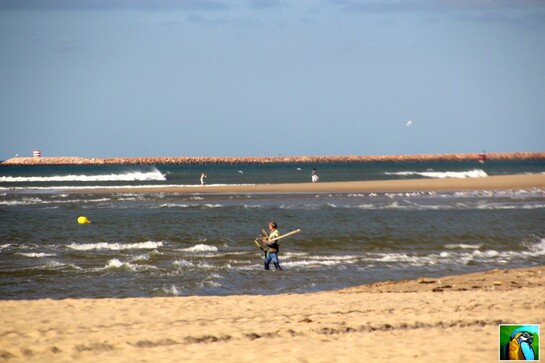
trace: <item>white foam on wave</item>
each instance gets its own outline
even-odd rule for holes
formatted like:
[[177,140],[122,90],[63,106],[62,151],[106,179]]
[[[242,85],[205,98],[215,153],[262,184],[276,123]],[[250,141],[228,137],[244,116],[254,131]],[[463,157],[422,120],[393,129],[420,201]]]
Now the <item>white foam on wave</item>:
[[545,208],[545,204],[519,204],[515,205],[501,204],[482,204],[478,206],[477,205],[477,209],[484,210],[524,210],[543,209]]
[[51,257],[56,256],[56,254],[42,253],[29,253],[17,252],[19,253],[15,253],[15,255],[20,255],[25,257],[36,258]]
[[[54,186],[35,186],[13,187],[0,187],[0,190],[7,190],[11,191],[24,190],[84,190],[105,189],[114,191],[117,189],[143,189],[141,188],[150,189],[173,188],[181,187],[186,188],[195,188],[195,191],[199,191],[196,189],[204,188],[200,185],[190,184],[140,184],[138,185],[102,185],[76,186],[72,185]],[[250,186],[256,184],[210,184],[209,186]]]
[[419,171],[413,171],[391,172],[384,172],[385,175],[410,176],[417,175],[426,177],[431,178],[441,178],[439,179],[448,178],[476,178],[487,177],[488,175],[484,170],[480,169],[472,169],[474,170],[460,171],[443,171],[445,172],[427,170],[423,172]]
[[220,208],[225,206],[221,204],[214,204],[208,203],[202,204],[198,204],[176,203],[164,203],[163,203],[154,208],[160,208],[158,209],[167,208],[202,208],[200,209],[209,208]]
[[372,253],[374,254],[368,254],[367,260],[375,262],[392,263],[404,263],[409,264],[413,266],[421,266],[427,264],[437,264],[437,259],[430,255],[426,256],[417,256],[411,255],[404,253]]
[[[0,201],[0,205],[11,206],[41,205],[47,205],[54,204],[52,205],[70,204],[83,203],[81,204],[96,203],[102,203],[111,201],[110,198],[84,199],[48,199],[44,200],[40,198],[36,197],[34,198],[23,198],[19,200]],[[50,208],[58,208],[58,206],[54,206]]]
[[119,268],[123,266],[124,264],[124,263],[117,259],[111,259],[106,266],[106,268]]
[[355,206],[355,208],[359,209],[370,210],[377,209],[381,208],[377,205],[369,204],[366,203],[362,204]]
[[323,266],[343,266],[357,263],[361,256],[349,255],[329,255],[331,256],[323,255],[313,256],[309,259],[296,259],[299,257],[308,256],[308,254],[300,253],[286,253],[284,257],[281,262],[282,266],[294,268],[300,267],[301,268],[309,268]]
[[538,255],[542,256],[545,255],[545,238],[540,238],[536,236],[534,236],[535,241],[531,242],[523,242],[523,245],[527,248],[528,248],[530,254],[537,256]]
[[295,257],[308,256],[308,253],[302,252],[287,252],[283,254],[285,258],[291,258]]
[[379,202],[375,203],[365,203],[354,205],[347,205],[343,207],[347,209],[376,210],[464,210],[526,210],[545,209],[545,203],[531,201],[524,203],[519,199],[505,200],[501,202],[492,202],[488,200],[468,199],[472,197],[467,195],[468,200],[460,201],[443,199],[442,204],[426,204],[430,202],[425,200],[421,203],[417,203],[406,199],[400,200],[395,200],[390,203]]
[[197,262],[186,260],[177,260],[173,262],[173,265],[179,267],[195,268],[210,269],[216,269],[217,267],[208,263],[203,262],[201,261]]
[[192,206],[190,204],[182,203],[164,203],[154,207],[159,209],[168,208],[188,208]]
[[163,292],[168,295],[179,296],[181,295],[181,293],[175,285],[170,285],[170,287],[163,287]]
[[344,255],[340,256],[314,256],[314,259],[325,261],[353,261],[357,260],[360,256],[350,255]]
[[459,243],[461,244],[448,244],[444,246],[444,248],[449,249],[478,249],[482,247],[482,245],[474,245]]
[[45,265],[37,267],[43,270],[62,270],[66,269],[75,270],[83,270],[80,267],[73,264],[68,264],[56,261],[48,261]]
[[210,280],[208,279],[198,284],[202,287],[222,287],[222,284],[216,281]]
[[181,251],[190,252],[215,252],[219,251],[217,247],[203,244],[199,244],[192,247],[186,248],[181,250]]
[[38,198],[23,198],[19,200],[6,200],[0,201],[0,205],[7,206],[23,206],[39,204],[43,202],[42,199]]
[[279,209],[290,210],[303,210],[308,211],[319,210],[323,208],[328,208],[333,209],[337,208],[337,206],[331,203],[327,203],[323,204],[283,204],[278,207]]
[[68,202],[79,203],[100,203],[107,202],[111,201],[111,199],[106,197],[102,198],[92,199],[81,200],[65,201],[64,202],[64,203]]
[[148,261],[150,257],[148,254],[144,254],[142,255],[135,256],[132,260],[133,262],[142,261]]
[[145,265],[140,265],[134,264],[127,262],[123,262],[116,258],[109,260],[102,270],[127,270],[132,272],[137,271],[155,270],[159,268],[155,266]]
[[19,177],[13,176],[4,176],[0,177],[0,182],[10,183],[31,182],[103,182],[128,181],[166,181],[166,176],[157,169],[154,170],[145,172],[146,171],[138,171],[116,174],[110,174],[88,175],[83,174],[77,175],[64,175],[42,176]]
[[178,260],[173,262],[173,265],[181,267],[192,267],[196,265],[191,261],[185,260],[184,260]]
[[463,264],[467,265],[476,263],[481,264],[493,263],[506,264],[518,260],[525,260],[545,255],[545,239],[541,239],[537,236],[533,241],[521,242],[524,248],[515,250],[499,251],[492,249],[481,251],[482,245],[456,244],[449,244],[444,247],[448,250],[437,253],[432,253],[425,255],[415,255],[401,252],[395,253],[368,253],[363,255],[362,260],[367,262],[391,264],[395,266],[403,266],[407,265],[415,267],[426,266],[431,266],[447,264]]
[[108,262],[105,266],[104,269],[108,270],[109,269],[123,269],[131,271],[136,271],[136,265],[134,265],[130,263],[125,263],[116,258],[109,260]]
[[220,208],[224,206],[221,204],[215,203],[217,204],[207,203],[202,205],[201,206],[201,207],[212,208]]
[[74,243],[68,245],[68,248],[81,251],[96,250],[119,250],[142,249],[155,249],[163,246],[163,242],[159,242],[147,241],[149,242],[133,243],[124,244],[118,243],[109,243],[105,242],[93,243],[80,244]]
[[303,267],[324,266],[336,266],[340,265],[353,264],[357,262],[357,260],[331,260],[315,259],[310,260],[292,261],[281,261],[281,266],[288,267]]

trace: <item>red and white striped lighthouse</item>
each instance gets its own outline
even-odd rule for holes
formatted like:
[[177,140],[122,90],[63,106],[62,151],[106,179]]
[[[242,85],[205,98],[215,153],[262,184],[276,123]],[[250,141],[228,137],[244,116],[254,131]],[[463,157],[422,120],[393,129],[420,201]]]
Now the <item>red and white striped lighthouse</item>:
[[41,151],[39,150],[34,150],[33,153],[33,157],[36,158],[40,158],[41,156]]

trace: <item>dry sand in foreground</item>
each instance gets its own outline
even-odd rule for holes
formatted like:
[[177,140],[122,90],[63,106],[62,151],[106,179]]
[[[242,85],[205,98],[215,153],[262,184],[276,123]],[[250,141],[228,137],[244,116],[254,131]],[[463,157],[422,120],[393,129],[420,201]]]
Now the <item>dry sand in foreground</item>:
[[[84,299],[17,301],[0,301],[0,361],[13,362],[256,362],[374,362],[378,361],[407,362],[493,362],[498,360],[498,323],[545,324],[545,266],[524,269],[501,270],[435,279],[424,278],[397,283],[385,282],[342,290],[317,293],[264,296],[191,297],[120,299]],[[274,278],[274,272],[256,276],[256,283],[264,283],[265,278]]]
[[169,192],[182,193],[298,193],[367,192],[397,192],[420,191],[449,191],[472,190],[489,190],[512,189],[545,188],[545,174],[523,174],[460,179],[453,178],[441,179],[415,179],[393,180],[361,181],[335,182],[301,183],[269,184],[215,186],[211,185],[204,186],[197,185],[193,186],[149,187],[102,189],[84,189],[74,190],[70,192],[88,193],[134,192],[149,193]]

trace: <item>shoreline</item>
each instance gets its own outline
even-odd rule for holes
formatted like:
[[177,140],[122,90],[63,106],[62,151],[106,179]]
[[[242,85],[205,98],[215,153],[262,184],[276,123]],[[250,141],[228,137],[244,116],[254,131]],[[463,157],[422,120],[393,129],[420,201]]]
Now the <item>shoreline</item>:
[[73,193],[95,193],[99,194],[114,193],[172,193],[203,194],[207,193],[218,194],[253,194],[264,193],[279,194],[302,193],[346,193],[369,192],[412,192],[437,191],[497,190],[545,188],[545,173],[539,174],[521,174],[494,176],[476,178],[414,179],[384,180],[336,182],[300,183],[270,184],[240,185],[230,185],[214,186],[214,185],[138,187],[63,189],[64,192]]
[[219,164],[273,164],[277,163],[296,164],[335,163],[362,163],[385,162],[442,162],[446,161],[459,162],[477,162],[483,154],[488,161],[510,161],[545,160],[545,152],[517,152],[503,153],[485,153],[487,154],[471,153],[429,154],[383,155],[375,156],[371,155],[307,156],[250,157],[163,157],[95,158],[73,157],[16,157],[0,162],[0,166],[5,165],[11,166],[34,165],[196,165]]
[[[372,361],[403,361],[436,362],[439,356],[442,362],[475,361],[497,361],[499,356],[498,324],[542,324],[545,313],[545,265],[530,268],[495,270],[459,275],[394,282],[387,281],[345,289],[305,294],[204,296],[109,299],[87,299],[0,301],[0,361],[13,362],[71,361],[86,362],[158,361],[173,362],[180,361],[207,362],[219,359],[226,362],[248,362],[268,356],[291,362],[307,361],[318,362],[360,362],[363,356]],[[274,307],[274,314],[266,308]],[[466,344],[476,340],[479,344]]]

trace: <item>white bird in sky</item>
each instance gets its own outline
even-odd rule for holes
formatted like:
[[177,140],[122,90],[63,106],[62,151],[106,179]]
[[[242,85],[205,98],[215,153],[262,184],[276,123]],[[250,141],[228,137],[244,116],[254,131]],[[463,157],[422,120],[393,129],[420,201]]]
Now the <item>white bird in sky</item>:
[[413,120],[409,120],[406,124],[407,128],[408,127],[412,126],[413,122]]

